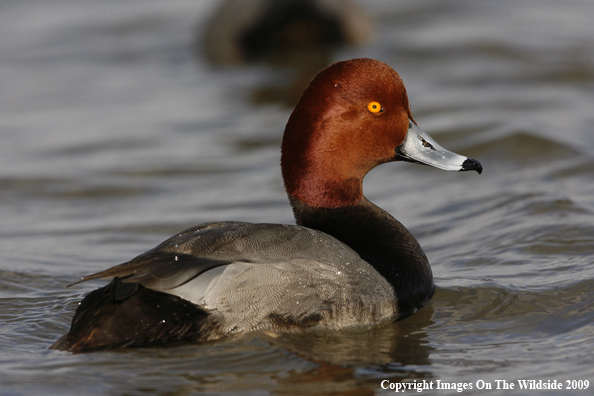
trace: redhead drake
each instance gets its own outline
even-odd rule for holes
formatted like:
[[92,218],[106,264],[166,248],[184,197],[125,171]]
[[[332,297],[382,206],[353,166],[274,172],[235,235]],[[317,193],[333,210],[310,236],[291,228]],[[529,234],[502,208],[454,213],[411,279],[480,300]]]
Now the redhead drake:
[[211,340],[253,330],[288,331],[316,328],[338,329],[396,320],[411,314],[428,302],[434,291],[432,272],[425,254],[412,234],[392,216],[366,199],[362,190],[363,177],[378,164],[395,161],[409,161],[451,171],[483,170],[479,162],[444,149],[418,127],[412,116],[405,88],[399,75],[385,63],[369,59],[354,59],[333,64],[320,72],[305,91],[289,119],[283,136],[281,161],[282,175],[297,225],[222,222],[206,223],[187,229],[128,262],[83,278],[79,282],[100,278],[112,278],[111,283],[88,294],[76,310],[70,331],[53,345],[54,349],[83,352],[160,344],[170,342]]

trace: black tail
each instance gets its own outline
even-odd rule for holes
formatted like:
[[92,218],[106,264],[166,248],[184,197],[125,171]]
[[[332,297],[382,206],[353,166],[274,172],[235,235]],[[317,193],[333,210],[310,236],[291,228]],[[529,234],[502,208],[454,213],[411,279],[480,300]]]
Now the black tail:
[[122,283],[121,279],[116,278],[108,285],[89,293],[82,301],[75,314],[70,331],[53,344],[50,349],[64,350],[77,353],[164,344],[176,341],[194,342],[219,337],[220,329],[212,315],[190,302],[179,297],[162,292],[155,291],[134,283]]

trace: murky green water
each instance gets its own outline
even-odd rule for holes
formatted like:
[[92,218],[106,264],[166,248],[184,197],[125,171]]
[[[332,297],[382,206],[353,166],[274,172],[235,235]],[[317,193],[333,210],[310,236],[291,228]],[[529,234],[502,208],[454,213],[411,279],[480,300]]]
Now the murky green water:
[[[416,235],[430,260],[439,289],[429,307],[396,324],[368,329],[286,335],[254,334],[212,343],[78,355],[46,350],[67,328],[79,300],[101,282],[64,287],[83,275],[123,262],[188,226],[213,219],[293,223],[278,167],[280,138],[290,111],[289,72],[264,65],[214,67],[194,48],[196,31],[202,31],[216,6],[216,2],[94,1],[7,1],[0,6],[0,280],[0,395],[282,394],[389,394],[380,385],[405,381],[471,383],[461,394],[510,394],[496,389],[497,379],[516,383],[513,394],[542,394],[518,389],[517,380],[590,380],[590,389],[545,391],[547,395],[591,395],[594,388],[594,166],[594,5],[590,0],[552,1],[370,1],[365,4],[376,21],[374,41],[363,46],[338,49],[329,54],[328,62],[362,56],[379,59],[393,66],[405,81],[416,122],[446,148],[481,160],[484,174],[454,174],[410,164],[386,164],[373,171],[365,180],[366,196],[401,220]],[[457,394],[456,390],[432,390],[422,394]],[[494,386],[491,390],[476,389],[481,380]]]

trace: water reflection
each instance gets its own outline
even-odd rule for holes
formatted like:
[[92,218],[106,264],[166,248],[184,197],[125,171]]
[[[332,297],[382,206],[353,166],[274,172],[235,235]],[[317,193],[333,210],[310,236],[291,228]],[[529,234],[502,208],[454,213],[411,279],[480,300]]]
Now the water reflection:
[[184,375],[185,383],[178,386],[176,394],[184,394],[194,392],[235,392],[261,388],[265,385],[271,394],[285,394],[289,390],[303,394],[347,394],[370,395],[380,388],[381,377],[393,382],[428,379],[434,378],[430,370],[433,348],[428,342],[428,335],[424,328],[434,324],[432,307],[426,307],[414,315],[401,321],[368,328],[327,331],[322,330],[288,334],[280,334],[269,332],[256,332],[240,335],[234,340],[224,340],[192,346],[187,345],[178,347],[167,346],[125,351],[126,356],[135,355],[130,361],[138,362],[140,357],[168,360],[169,376],[184,373],[191,367],[195,374]]
[[348,366],[384,365],[389,363],[403,366],[422,366],[430,364],[429,357],[431,348],[427,343],[424,328],[435,323],[432,321],[433,307],[427,307],[422,309],[416,314],[401,321],[367,328],[349,329],[338,331],[327,331],[323,330],[275,335],[265,333],[263,337],[272,345],[292,352],[305,359],[321,364]]

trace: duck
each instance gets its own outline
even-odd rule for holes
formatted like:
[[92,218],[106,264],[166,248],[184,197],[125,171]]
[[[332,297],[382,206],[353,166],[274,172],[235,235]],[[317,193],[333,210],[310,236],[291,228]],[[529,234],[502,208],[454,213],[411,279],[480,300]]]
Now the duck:
[[366,9],[352,0],[227,0],[218,2],[216,10],[206,23],[205,29],[196,32],[195,49],[200,58],[204,57],[213,65],[226,65],[264,61],[280,62],[288,55],[293,61],[299,60],[289,54],[301,55],[310,51],[325,50],[343,45],[348,46],[358,46],[371,41],[374,33],[374,23]]
[[426,165],[449,171],[482,171],[482,165],[476,160],[446,150],[418,126],[412,115],[405,87],[399,74],[385,63],[373,59],[360,58],[335,62],[318,73],[305,90],[287,122],[281,145],[281,172],[296,224],[255,223],[226,221],[205,223],[186,229],[124,264],[84,277],[74,284],[95,279],[112,279],[108,284],[86,295],[76,310],[69,331],[49,348],[79,353],[149,346],[177,342],[204,342],[261,330],[276,333],[325,329],[332,330],[373,325],[399,320],[415,313],[429,302],[435,289],[431,267],[418,241],[398,220],[366,198],[363,193],[363,177],[379,164],[402,161]]

